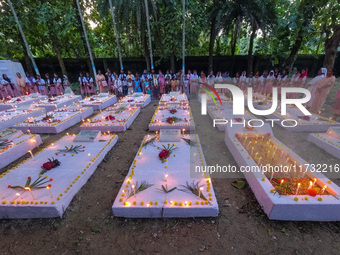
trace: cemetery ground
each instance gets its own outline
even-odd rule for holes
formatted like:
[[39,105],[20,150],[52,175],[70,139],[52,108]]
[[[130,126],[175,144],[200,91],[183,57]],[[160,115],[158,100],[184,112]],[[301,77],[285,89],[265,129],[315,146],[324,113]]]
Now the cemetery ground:
[[[118,134],[119,140],[83,188],[77,194],[61,219],[0,220],[0,254],[137,254],[163,254],[167,253],[190,254],[204,253],[211,254],[338,254],[340,249],[340,222],[283,222],[269,220],[262,210],[248,185],[239,190],[230,184],[237,179],[221,178],[212,178],[220,211],[217,218],[159,219],[127,219],[114,217],[111,208],[113,202],[139,147],[144,136],[148,133],[147,128],[159,101],[153,100],[151,104],[144,108],[133,124],[126,132]],[[194,133],[199,134],[204,154],[208,165],[237,165],[224,142],[224,133],[212,127],[212,121],[208,115],[201,116],[199,102],[194,98],[190,102],[196,126]],[[308,162],[332,164],[339,163],[337,159],[307,141],[308,133],[293,133],[275,125],[274,135]],[[67,132],[71,134],[79,132],[80,123],[59,134],[53,135],[41,135],[44,143],[38,150],[60,138]],[[24,156],[3,170],[7,169],[29,156]],[[335,183],[340,184],[340,179],[331,178]],[[326,105],[327,112],[331,112],[331,105]],[[243,180],[241,175],[237,180]],[[337,85],[339,90],[339,79]]]

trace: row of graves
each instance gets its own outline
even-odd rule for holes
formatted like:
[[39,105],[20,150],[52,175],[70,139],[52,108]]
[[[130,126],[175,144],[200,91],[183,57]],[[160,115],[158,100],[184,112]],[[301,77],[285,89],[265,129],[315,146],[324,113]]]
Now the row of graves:
[[[0,174],[0,218],[40,218],[61,217],[76,194],[87,181],[108,152],[113,148],[118,139],[116,132],[124,132],[130,126],[143,108],[151,102],[150,96],[139,93],[134,93],[117,102],[116,96],[101,94],[88,98],[82,99],[74,95],[66,95],[49,98],[41,98],[25,105],[15,105],[3,111],[17,115],[18,111],[22,117],[17,117],[0,132],[0,160],[2,169],[28,152],[29,157]],[[194,165],[206,165],[198,135],[189,133],[195,126],[188,100],[184,94],[173,93],[162,97],[149,126],[151,133],[145,136],[112,207],[114,215],[118,217],[145,217],[149,218],[170,217],[203,217],[218,216],[218,206],[209,175],[193,176],[191,169]],[[39,134],[57,134],[78,123],[81,123],[79,134],[67,134],[52,143],[38,149],[43,142]],[[21,112],[21,107],[25,107],[25,111]]]
[[[0,103],[4,107],[0,114],[0,167],[3,168],[27,153],[30,157],[0,174],[0,218],[34,218],[61,217],[76,194],[87,181],[108,152],[113,148],[118,139],[117,132],[125,132],[137,117],[141,110],[151,102],[150,96],[139,93],[131,94],[117,102],[117,97],[103,93],[92,97],[82,99],[74,95],[65,95],[53,98],[27,96]],[[208,173],[195,173],[196,166],[207,166],[199,137],[195,132],[195,124],[188,99],[185,94],[171,92],[161,98],[149,125],[149,132],[143,139],[112,205],[113,216],[131,218],[216,217],[218,213],[218,206],[211,178]],[[266,123],[260,126],[253,125],[256,118],[249,110],[239,115],[233,115],[234,100],[221,93],[217,93],[210,99],[200,93],[197,100],[203,103],[206,98],[207,111],[211,118],[223,120],[215,125],[218,130],[225,133],[225,143],[238,165],[251,171],[244,171],[244,175],[264,211],[270,219],[279,220],[324,221],[340,221],[340,188],[282,142],[277,139],[273,132],[274,124]],[[280,107],[268,118],[285,119],[297,123],[296,128],[289,128],[289,131],[318,132],[309,134],[308,140],[334,156],[340,158],[340,135],[339,124],[315,114],[304,118],[297,108],[287,106],[288,115],[281,115]],[[38,133],[57,134],[78,123],[81,123],[79,134],[67,134],[33,154],[43,142]],[[270,109],[272,100],[268,95],[254,94],[252,102],[245,97],[245,102],[249,109]],[[243,125],[230,125],[230,123],[246,123]]]
[[[0,218],[38,218],[61,217],[73,198],[94,172],[107,153],[111,150],[118,140],[118,136],[114,132],[124,131],[133,121],[140,111],[140,107],[144,107],[150,103],[150,97],[146,95],[130,95],[134,100],[123,98],[127,102],[117,103],[116,96],[103,93],[83,99],[79,96],[70,94],[49,98],[37,95],[32,95],[8,99],[0,102],[1,109],[0,114],[0,168],[4,170],[9,164],[25,155],[29,157],[5,171],[1,171],[0,178]],[[67,133],[59,139],[48,145],[44,144],[39,134],[57,134],[78,123],[81,123],[81,131],[77,134],[71,134]],[[92,118],[94,112],[98,112],[102,117],[99,128],[86,130],[87,123],[91,123],[96,116]]]
[[[270,115],[265,117],[279,120],[275,122],[259,124],[254,122],[258,119],[249,110],[245,110],[244,114],[233,114],[233,98],[228,98],[220,104],[219,98],[225,99],[225,95],[214,95],[214,99],[207,102],[207,112],[214,121],[214,126],[220,131],[225,132],[225,143],[240,168],[244,169],[244,176],[264,211],[270,219],[277,220],[312,221],[340,221],[340,188],[323,174],[316,166],[307,162],[282,142],[276,138],[273,132],[274,124],[286,119],[293,125],[297,123],[296,127],[284,127],[291,132],[320,132],[318,133],[309,133],[308,140],[335,157],[340,158],[340,123],[331,120],[315,114],[306,116],[294,105],[287,105],[287,115],[282,115],[280,107]],[[272,97],[256,93],[252,95],[252,103],[246,96],[244,105],[248,105],[248,109],[267,110],[272,107]],[[333,172],[340,172],[339,165],[335,165]]]
[[149,130],[153,132],[145,136],[114,202],[112,208],[114,215],[118,217],[139,218],[174,218],[197,217],[216,217],[218,213],[218,206],[210,176],[206,175],[198,175],[194,173],[194,167],[206,164],[198,135],[193,133],[195,129],[195,124],[186,95],[175,92],[162,96],[149,125]]

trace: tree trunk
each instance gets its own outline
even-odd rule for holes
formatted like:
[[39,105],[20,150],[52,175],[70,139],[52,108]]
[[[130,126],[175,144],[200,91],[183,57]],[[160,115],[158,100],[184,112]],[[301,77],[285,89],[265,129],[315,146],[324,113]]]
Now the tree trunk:
[[150,62],[148,54],[148,47],[147,42],[145,37],[145,33],[144,29],[141,29],[141,38],[143,46],[144,52],[144,53],[146,64],[147,71],[148,71],[152,70],[150,68]]
[[59,44],[57,40],[52,36],[52,41],[54,50],[57,56],[58,62],[60,66],[62,74],[65,75],[67,75],[67,72],[64,61],[63,60],[60,47],[59,48]]
[[[82,31],[81,24],[81,20],[79,15],[77,11],[76,20],[77,18],[77,23],[78,25],[76,27],[78,31],[81,36],[82,43],[86,58],[87,58],[88,68],[92,74],[93,74],[91,63],[90,58],[88,52],[86,48],[86,41],[83,30]],[[76,11],[77,9],[77,4],[76,0],[73,0],[72,6]],[[78,53],[79,55],[79,50]],[[91,76],[94,77],[93,75]]]
[[235,28],[234,33],[232,38],[231,49],[232,59],[231,74],[233,74],[234,68],[234,63],[236,47],[237,40],[239,31],[241,24],[241,20],[239,16],[236,19],[235,24]]
[[[285,62],[285,67],[289,70],[291,70],[295,61],[297,57],[297,54],[299,50],[302,43],[303,38],[300,32],[299,33],[298,38],[296,40],[294,44],[291,49],[290,55],[289,56]],[[299,30],[302,31],[302,30],[303,29]]]
[[[33,66],[29,56],[25,48],[25,46],[24,42],[22,38],[19,33],[19,36],[18,36],[20,40],[23,50],[25,63],[26,67],[26,71],[33,75],[34,75],[33,70]],[[23,75],[24,77],[24,74],[20,74]]]
[[175,70],[175,55],[172,53],[170,57],[170,67],[173,73],[177,72]]
[[252,31],[252,33],[250,37],[248,53],[248,61],[247,74],[249,75],[253,70],[253,47],[254,41],[256,34],[256,30],[253,26]]
[[210,33],[209,50],[208,68],[209,69],[208,71],[209,73],[212,69],[213,71],[213,53],[214,47],[216,36],[215,20],[213,20],[211,24]]
[[339,47],[340,41],[340,25],[338,25],[335,29],[333,35],[325,40],[325,50],[324,67],[328,69],[334,67],[335,60],[337,52],[337,48]]

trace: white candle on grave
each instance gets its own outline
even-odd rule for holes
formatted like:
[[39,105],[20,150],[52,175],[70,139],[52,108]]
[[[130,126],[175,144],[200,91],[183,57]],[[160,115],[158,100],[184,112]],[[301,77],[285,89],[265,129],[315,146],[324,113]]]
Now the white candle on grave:
[[325,191],[327,187],[327,185],[323,185],[325,186],[322,188],[321,194],[323,194]]
[[200,187],[199,190],[199,198],[201,198],[201,192],[203,191],[203,187]]
[[165,182],[167,182],[167,180],[168,174],[165,174],[164,179]]
[[34,200],[35,200],[34,196],[30,188],[29,187],[25,187],[24,189],[29,191],[33,199]]
[[271,173],[271,179],[270,180],[274,179],[273,178],[274,172],[273,170]]
[[135,185],[132,185],[133,193],[134,193],[134,197],[136,197],[135,190]]
[[284,182],[283,178],[280,183],[280,187]]
[[92,154],[88,153],[88,156],[91,161],[91,155]]
[[50,186],[47,186],[46,188],[49,192],[51,198],[53,199],[53,198],[52,194],[50,190]]
[[298,185],[296,191],[296,195],[298,195],[299,188],[301,184],[302,183],[298,183]]
[[313,186],[313,182],[311,180],[310,183],[308,187],[308,191],[310,188],[311,190]]
[[30,153],[32,159],[34,159],[34,156],[31,150],[28,150],[28,153]]
[[313,187],[315,186],[317,180],[318,179],[314,178]]

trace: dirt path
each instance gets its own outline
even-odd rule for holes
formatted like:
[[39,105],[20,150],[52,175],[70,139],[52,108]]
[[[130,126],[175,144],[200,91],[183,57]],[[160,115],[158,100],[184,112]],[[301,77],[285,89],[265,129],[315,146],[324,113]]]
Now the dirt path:
[[[214,178],[213,182],[220,209],[219,218],[197,219],[120,219],[113,216],[111,208],[114,199],[145,134],[150,120],[156,108],[157,101],[153,101],[149,106],[143,109],[129,130],[125,133],[119,134],[119,141],[108,154],[88,182],[75,197],[62,219],[12,220],[0,220],[0,254],[149,254],[153,253],[166,254],[194,254],[202,252],[208,254],[340,254],[340,223],[283,222],[270,221],[261,209],[249,187],[238,191],[230,184],[233,179]],[[195,132],[199,134],[205,156],[208,164],[236,164],[223,141],[225,134],[212,127],[212,122],[209,116],[200,116],[199,103],[192,99],[192,109],[197,127]],[[309,162],[326,163],[338,163],[339,161],[306,141],[308,134],[290,133],[276,126],[274,132],[277,137]],[[60,134],[52,136],[43,136],[44,146],[59,138],[67,132],[76,134],[79,130],[79,124]]]

